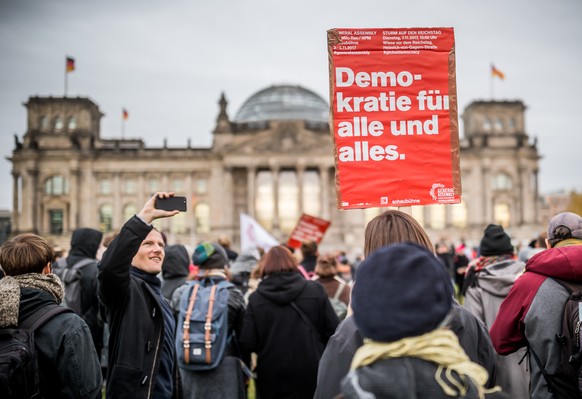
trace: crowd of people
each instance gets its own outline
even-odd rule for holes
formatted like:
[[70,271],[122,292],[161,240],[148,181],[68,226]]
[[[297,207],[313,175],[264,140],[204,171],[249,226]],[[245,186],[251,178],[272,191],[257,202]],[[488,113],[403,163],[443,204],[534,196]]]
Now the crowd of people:
[[269,248],[251,248],[237,254],[228,237],[218,237],[216,241],[199,243],[191,250],[180,244],[168,245],[166,236],[152,225],[155,220],[174,216],[179,212],[156,209],[156,199],[174,195],[163,191],[150,198],[139,212],[128,220],[114,237],[104,237],[96,229],[84,228],[74,231],[68,255],[56,261],[53,249],[42,236],[21,233],[0,247],[0,329],[20,327],[41,310],[60,305],[73,310],[57,314],[34,332],[39,372],[38,388],[40,397],[67,398],[123,398],[247,398],[250,385],[254,387],[256,398],[487,398],[546,399],[580,397],[578,375],[581,361],[564,361],[565,348],[580,347],[580,316],[575,334],[563,326],[568,302],[582,299],[582,217],[566,211],[551,218],[546,232],[538,234],[526,248],[516,248],[502,225],[488,224],[476,249],[432,240],[413,216],[398,210],[388,210],[369,221],[365,230],[363,259],[351,263],[344,252],[320,253],[317,241],[306,241],[296,250],[283,244]]

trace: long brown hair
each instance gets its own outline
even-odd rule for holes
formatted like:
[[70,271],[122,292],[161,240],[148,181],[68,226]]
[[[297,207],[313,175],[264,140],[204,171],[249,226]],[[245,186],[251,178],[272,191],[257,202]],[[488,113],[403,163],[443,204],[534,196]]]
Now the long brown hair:
[[368,223],[365,230],[364,255],[366,256],[378,249],[391,243],[411,242],[416,243],[425,247],[434,253],[435,249],[432,242],[423,228],[412,216],[398,210],[389,210],[377,216]]
[[260,272],[259,273],[261,277],[267,276],[274,273],[294,271],[298,271],[297,260],[286,247],[280,245],[271,248],[261,260]]

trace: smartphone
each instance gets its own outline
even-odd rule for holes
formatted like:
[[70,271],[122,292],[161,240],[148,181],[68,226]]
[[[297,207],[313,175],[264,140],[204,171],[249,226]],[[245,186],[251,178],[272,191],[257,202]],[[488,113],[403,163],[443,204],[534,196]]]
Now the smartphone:
[[156,198],[155,204],[155,208],[170,211],[177,210],[181,212],[186,212],[187,208],[186,197],[182,196],[174,196],[167,198]]

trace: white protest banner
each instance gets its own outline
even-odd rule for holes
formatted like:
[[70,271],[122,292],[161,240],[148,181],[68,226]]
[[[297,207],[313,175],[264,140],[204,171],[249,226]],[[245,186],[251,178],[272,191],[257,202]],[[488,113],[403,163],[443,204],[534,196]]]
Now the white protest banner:
[[279,245],[279,242],[262,227],[257,221],[247,214],[241,213],[240,216],[240,227],[241,247],[241,251],[245,251],[246,249],[250,249],[260,247],[267,251],[272,247]]

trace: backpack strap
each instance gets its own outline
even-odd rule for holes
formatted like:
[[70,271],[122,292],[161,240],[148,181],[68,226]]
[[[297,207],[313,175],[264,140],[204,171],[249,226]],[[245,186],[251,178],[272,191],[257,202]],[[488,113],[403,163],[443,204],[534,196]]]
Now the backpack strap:
[[335,280],[339,282],[339,285],[335,293],[333,298],[334,300],[338,300],[344,289],[347,284],[345,282],[341,281],[338,279]]
[[211,326],[213,309],[215,301],[216,291],[218,285],[216,284],[212,286],[209,300],[209,304],[207,313],[205,327],[204,325],[205,331],[205,341],[206,357],[206,361],[209,365],[212,359],[211,356],[212,341],[211,340]]
[[68,273],[71,271],[75,270],[79,270],[84,267],[97,261],[94,259],[88,258],[84,258],[74,264],[70,267],[66,267],[66,262],[64,268],[62,271],[62,276],[61,280],[66,283],[66,278]]
[[68,308],[55,304],[52,304],[41,307],[32,314],[25,318],[19,325],[19,327],[30,330],[35,331],[42,326],[52,318],[58,314],[68,312],[72,312],[72,310]]
[[551,383],[551,378],[543,366],[540,359],[531,346],[528,345],[528,351],[532,354],[534,359],[540,370],[546,382],[548,392],[552,393],[556,392],[555,391],[552,381]]
[[189,338],[190,334],[190,319],[196,298],[199,287],[199,284],[195,284],[189,299],[189,304],[184,318],[183,327],[183,337],[184,359],[185,363],[189,364],[190,360],[189,355],[190,342]]

